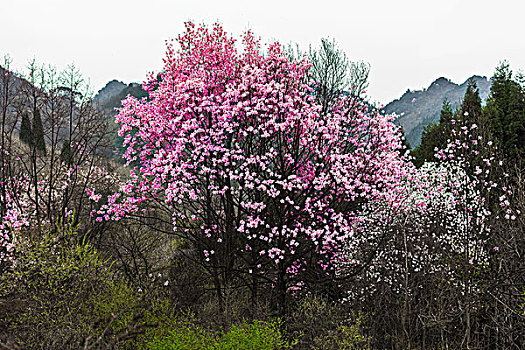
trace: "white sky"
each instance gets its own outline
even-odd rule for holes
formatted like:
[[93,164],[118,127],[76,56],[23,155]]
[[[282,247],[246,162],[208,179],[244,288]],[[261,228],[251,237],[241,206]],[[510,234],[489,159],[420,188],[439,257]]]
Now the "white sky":
[[131,0],[0,0],[0,55],[9,54],[13,60],[13,68],[20,70],[34,57],[39,63],[52,64],[61,69],[74,62],[96,92],[112,79],[142,82],[147,72],[160,70],[164,56],[166,39],[174,38],[184,30],[184,21],[204,22],[210,26],[217,20],[238,40],[245,29],[251,28],[265,43],[275,39],[284,44],[297,43],[305,51],[309,44],[318,46],[322,37],[333,38],[352,60],[363,60],[371,64],[370,86],[368,92],[371,100],[385,104],[400,96],[409,88],[413,90],[426,87],[441,75],[459,84],[474,74],[491,76],[500,60],[507,59],[514,71],[525,69],[525,1],[515,0],[431,0],[399,0],[323,1],[253,0],[237,1],[207,0],[203,1]]

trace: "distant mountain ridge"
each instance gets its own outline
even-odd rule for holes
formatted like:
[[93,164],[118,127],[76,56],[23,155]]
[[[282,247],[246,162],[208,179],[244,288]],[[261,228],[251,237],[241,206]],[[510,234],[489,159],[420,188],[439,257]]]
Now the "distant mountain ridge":
[[479,89],[479,93],[483,104],[489,96],[491,82],[487,77],[474,75],[459,85],[452,82],[448,78],[441,77],[435,80],[427,89],[414,91],[408,90],[398,99],[391,102],[384,107],[383,111],[388,114],[396,113],[398,116],[395,123],[403,126],[406,138],[412,148],[417,147],[421,141],[421,136],[424,129],[430,123],[439,121],[442,105],[445,98],[448,100],[453,108],[457,107],[461,102],[465,93],[469,81],[473,80]]
[[119,93],[124,89],[125,89],[127,85],[120,81],[115,80],[111,80],[113,81],[108,82],[103,88],[98,91],[93,100],[100,105],[104,104],[110,99],[114,96]]
[[111,116],[116,114],[115,108],[121,107],[121,100],[125,99],[129,95],[139,98],[146,97],[148,96],[147,92],[143,90],[141,84],[135,83],[131,83],[127,85],[121,81],[113,80],[108,82],[105,87],[98,91],[93,100],[100,110]]
[[[406,138],[412,148],[416,147],[420,144],[422,132],[427,125],[439,120],[443,102],[445,98],[449,101],[453,108],[459,106],[466,91],[469,80],[473,80],[477,86],[483,104],[489,96],[491,82],[487,77],[474,75],[461,84],[457,84],[444,77],[440,77],[430,84],[428,88],[414,91],[408,90],[399,98],[389,103],[381,110],[385,113],[390,114],[394,113],[398,116],[395,122],[404,128]],[[95,96],[93,100],[106,115],[113,117],[116,113],[115,108],[120,107],[120,102],[129,95],[139,98],[148,96],[147,92],[143,90],[141,85],[137,83],[126,84],[117,80],[110,80]]]

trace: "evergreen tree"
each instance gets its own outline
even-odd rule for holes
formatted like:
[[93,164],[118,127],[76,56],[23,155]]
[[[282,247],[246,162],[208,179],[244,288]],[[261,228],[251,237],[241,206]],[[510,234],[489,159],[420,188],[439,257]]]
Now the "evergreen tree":
[[479,128],[482,123],[481,118],[482,112],[481,99],[479,95],[479,91],[474,81],[472,79],[468,84],[464,97],[459,109],[454,112],[451,105],[448,100],[444,100],[439,122],[430,124],[426,126],[423,132],[420,146],[411,151],[414,158],[414,164],[419,167],[425,162],[432,161],[436,161],[434,154],[436,149],[442,149],[445,147],[453,129],[457,129],[466,124],[477,124]]
[[468,84],[460,109],[460,113],[457,118],[460,119],[467,119],[473,123],[479,123],[480,121],[482,112],[481,99],[479,95],[479,90],[473,80],[469,80]]
[[403,135],[401,138],[401,142],[402,148],[403,150],[407,150],[409,151],[411,150],[411,146],[410,144],[404,135],[405,135],[407,134],[402,126],[400,126],[400,131],[401,135]]
[[71,151],[70,142],[69,140],[65,140],[62,145],[61,151],[60,154],[60,160],[64,163],[68,165],[70,164],[71,160]]
[[42,153],[44,155],[46,155],[46,146],[44,138],[43,126],[39,110],[36,110],[34,114],[32,127],[33,135],[32,133],[34,145],[38,151]]
[[31,127],[31,123],[29,117],[27,113],[22,113],[22,118],[20,130],[19,137],[21,141],[28,145],[32,145],[33,137]]
[[522,155],[525,151],[525,95],[522,87],[519,82],[513,79],[513,74],[509,67],[508,63],[504,61],[496,68],[496,72],[492,78],[492,84],[490,94],[483,112],[483,118],[488,124],[492,133],[500,145],[505,156],[510,159],[514,159]]
[[448,126],[452,125],[451,122],[454,118],[455,113],[449,101],[445,98],[443,102],[442,110],[441,111],[439,123],[443,125],[448,125]]
[[414,164],[419,167],[425,162],[435,161],[434,153],[436,148],[441,149],[446,145],[448,135],[452,125],[451,121],[454,119],[454,113],[451,105],[446,98],[443,102],[440,118],[438,123],[431,123],[425,127],[422,135],[421,144],[412,151],[411,154],[414,158]]

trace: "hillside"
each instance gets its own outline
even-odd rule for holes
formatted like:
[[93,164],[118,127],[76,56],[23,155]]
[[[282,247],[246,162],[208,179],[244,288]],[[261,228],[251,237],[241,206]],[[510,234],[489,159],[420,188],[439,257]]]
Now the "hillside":
[[411,147],[415,147],[419,145],[421,141],[421,135],[426,125],[439,120],[442,105],[445,98],[450,102],[453,108],[459,105],[466,91],[468,82],[471,78],[475,81],[478,88],[480,96],[483,102],[488,98],[491,82],[486,77],[478,76],[472,76],[463,83],[459,85],[452,82],[448,79],[441,77],[434,81],[427,89],[414,91],[408,90],[404,93],[402,97],[389,103],[383,108],[384,112],[389,114],[395,113],[399,116],[396,122],[404,128],[406,137]]
[[98,106],[99,110],[103,111],[106,115],[111,116],[116,115],[116,108],[120,107],[121,100],[125,99],[129,95],[133,96],[137,98],[148,97],[147,92],[143,90],[141,85],[137,83],[131,83],[127,85],[122,82],[116,80],[112,80],[106,84],[106,86],[100,90],[95,96],[93,100]]
[[105,105],[109,99],[113,97],[118,94],[128,86],[121,81],[113,80],[108,82],[105,87],[98,91],[94,98],[94,102],[100,105]]

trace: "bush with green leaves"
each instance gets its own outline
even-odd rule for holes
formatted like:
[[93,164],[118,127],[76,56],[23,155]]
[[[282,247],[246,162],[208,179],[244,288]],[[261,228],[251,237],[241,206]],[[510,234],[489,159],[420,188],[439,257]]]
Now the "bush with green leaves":
[[244,323],[232,326],[228,332],[223,332],[215,338],[215,333],[198,326],[198,322],[192,314],[180,312],[169,295],[169,290],[160,279],[153,278],[145,288],[137,289],[127,284],[110,261],[101,259],[98,251],[88,242],[79,239],[76,226],[67,224],[58,226],[56,230],[43,232],[40,237],[20,239],[15,263],[10,271],[0,276],[0,344],[26,349],[228,349],[283,349],[289,346],[280,330],[279,321]]
[[333,303],[324,298],[316,296],[311,295],[303,297],[299,300],[289,318],[287,324],[291,335],[298,338],[297,349],[314,349],[318,350],[325,349],[329,350],[334,349],[354,350],[361,349],[370,349],[370,340],[365,334],[364,330],[366,322],[364,315],[354,312],[348,307],[341,303]]
[[148,349],[157,350],[190,350],[194,349],[219,350],[227,350],[231,349],[244,350],[255,350],[288,349],[292,348],[292,344],[290,344],[281,330],[282,324],[278,318],[274,320],[267,322],[256,320],[250,323],[246,322],[232,326],[229,331],[224,331],[216,335],[205,331],[194,324],[187,324],[181,325],[163,337],[156,337],[153,342],[148,343]]
[[145,328],[155,323],[146,321],[148,309],[144,307],[146,299],[122,282],[114,272],[109,261],[100,259],[98,252],[87,242],[78,238],[77,227],[70,224],[58,225],[56,231],[43,232],[40,237],[21,239],[15,262],[11,270],[0,276],[0,328],[6,331],[0,337],[25,349],[97,349],[112,348],[144,331]]

